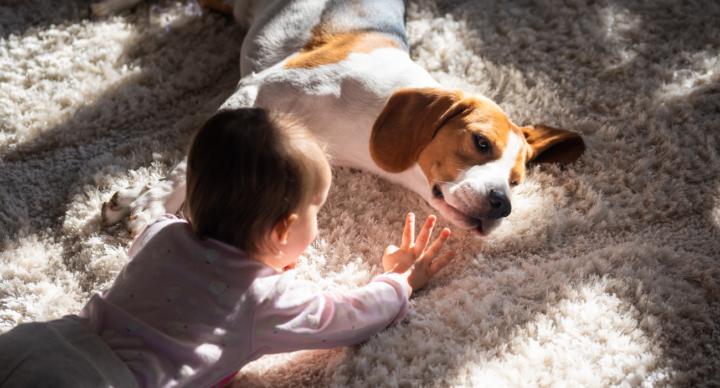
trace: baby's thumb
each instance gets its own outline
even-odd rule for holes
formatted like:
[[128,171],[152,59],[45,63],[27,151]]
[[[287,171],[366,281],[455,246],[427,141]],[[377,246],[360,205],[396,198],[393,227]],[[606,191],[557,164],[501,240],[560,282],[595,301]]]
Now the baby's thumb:
[[392,245],[389,245],[385,250],[383,255],[390,255],[394,253],[400,249],[396,246]]

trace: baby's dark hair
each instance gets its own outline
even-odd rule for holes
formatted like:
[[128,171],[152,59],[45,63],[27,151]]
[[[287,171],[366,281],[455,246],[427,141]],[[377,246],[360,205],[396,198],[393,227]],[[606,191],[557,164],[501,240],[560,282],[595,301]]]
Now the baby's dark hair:
[[329,165],[322,146],[306,127],[290,118],[268,112],[259,108],[245,108],[219,112],[206,121],[193,136],[188,150],[187,173],[187,196],[183,211],[198,236],[214,238],[237,247],[250,254],[275,251],[266,244],[273,227],[286,216],[309,205],[329,183],[330,175]]

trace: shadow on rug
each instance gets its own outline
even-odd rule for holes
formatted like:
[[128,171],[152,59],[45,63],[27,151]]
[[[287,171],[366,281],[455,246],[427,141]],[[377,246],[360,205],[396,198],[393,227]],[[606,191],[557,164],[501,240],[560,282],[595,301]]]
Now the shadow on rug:
[[[456,261],[425,289],[413,296],[410,316],[402,325],[385,331],[361,345],[332,351],[311,351],[265,357],[245,367],[233,386],[667,386],[715,386],[720,384],[720,144],[720,5],[713,1],[539,1],[477,2],[416,0],[408,5],[408,30],[412,57],[444,85],[492,97],[519,124],[538,122],[582,132],[589,148],[579,162],[561,170],[556,166],[532,167],[525,183],[515,190],[513,213],[497,231],[484,241],[457,229],[448,244],[459,253]],[[238,80],[239,49],[243,34],[229,18],[209,12],[176,25],[167,34],[148,20],[148,4],[114,18],[86,21],[87,1],[33,1],[0,5],[0,329],[5,331],[22,322],[54,319],[77,311],[93,293],[107,287],[125,262],[131,240],[123,225],[100,230],[100,204],[118,189],[159,179],[183,156],[191,133],[231,94]],[[410,192],[363,172],[337,168],[328,203],[321,213],[319,238],[304,255],[297,271],[324,288],[352,289],[364,285],[380,271],[380,255],[386,245],[397,242],[406,211],[428,216],[432,208]]]

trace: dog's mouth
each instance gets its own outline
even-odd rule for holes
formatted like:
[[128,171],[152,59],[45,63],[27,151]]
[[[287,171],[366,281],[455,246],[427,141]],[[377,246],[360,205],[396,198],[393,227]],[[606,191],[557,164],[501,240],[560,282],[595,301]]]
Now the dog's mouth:
[[464,213],[447,203],[441,189],[438,185],[433,185],[432,192],[433,197],[438,203],[439,210],[443,211],[451,214],[444,214],[453,220],[456,220],[463,226],[468,229],[472,229],[480,236],[488,235],[483,227],[482,220],[468,215]]
[[433,195],[435,198],[444,200],[444,196],[441,190],[438,185],[435,185],[432,190]]
[[472,220],[477,222],[478,223],[477,227],[473,230],[481,236],[485,236],[486,234],[484,233],[482,220],[470,217],[471,219]]

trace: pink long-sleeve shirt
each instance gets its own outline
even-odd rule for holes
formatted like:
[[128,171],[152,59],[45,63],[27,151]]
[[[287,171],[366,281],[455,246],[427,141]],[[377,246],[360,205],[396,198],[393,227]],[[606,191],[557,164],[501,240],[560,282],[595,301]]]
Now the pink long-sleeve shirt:
[[251,361],[264,355],[306,349],[335,348],[361,342],[377,332],[404,319],[408,311],[408,293],[398,274],[389,273],[378,276],[367,286],[348,292],[321,291],[315,284],[297,278],[295,269],[282,274],[234,247],[214,239],[201,240],[195,235],[187,222],[170,216],[165,216],[149,226],[130,247],[130,259],[109,289],[93,296],[78,316],[67,316],[83,325],[99,336],[132,371],[141,387],[210,387],[222,381]]

